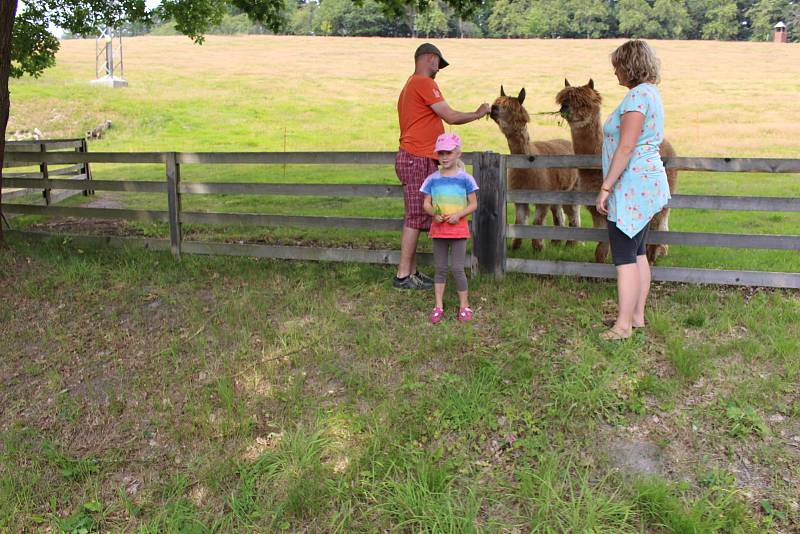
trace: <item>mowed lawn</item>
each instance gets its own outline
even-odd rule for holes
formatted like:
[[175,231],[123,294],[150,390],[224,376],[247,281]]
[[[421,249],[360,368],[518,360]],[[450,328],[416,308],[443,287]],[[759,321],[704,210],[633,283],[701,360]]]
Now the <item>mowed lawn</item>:
[[[178,262],[166,253],[90,248],[63,238],[33,245],[14,236],[0,258],[0,531],[113,532],[601,532],[617,533],[794,532],[800,521],[800,304],[797,292],[655,284],[645,332],[622,344],[603,343],[597,335],[614,312],[614,282],[509,275],[502,281],[471,279],[475,323],[465,326],[453,320],[455,297],[447,293],[447,320],[436,328],[425,323],[433,295],[392,290],[392,267],[189,256]],[[39,127],[49,137],[77,137],[106,118],[114,121],[106,139],[90,143],[94,151],[392,151],[397,143],[395,103],[418,40],[257,37],[209,38],[201,48],[182,37],[125,40],[127,89],[112,91],[88,86],[94,75],[94,41],[64,41],[57,66],[39,79],[13,81],[10,129]],[[663,63],[667,134],[682,156],[800,157],[800,126],[796,124],[800,46],[763,43],[654,42]],[[451,106],[470,110],[498,95],[501,82],[512,95],[525,86],[533,138],[569,137],[568,129],[548,114],[565,77],[578,84],[592,76],[609,112],[625,92],[614,81],[607,56],[622,41],[444,40],[437,41],[451,65],[437,78]],[[403,207],[398,200],[299,197],[185,196],[185,210],[399,218]],[[397,184],[390,166],[184,166],[184,181]],[[324,229],[187,226],[187,238],[397,248],[397,234]],[[800,234],[799,214],[673,210],[672,230]],[[682,173],[679,193],[800,197],[798,175]],[[799,253],[674,247],[660,265],[799,271]],[[87,225],[83,222],[17,217],[13,226],[167,236],[165,224]],[[468,150],[508,151],[504,139],[491,120],[455,128]],[[157,195],[98,192],[96,198],[71,198],[67,203],[165,209],[166,199]],[[164,180],[162,167],[96,165],[95,178]],[[550,246],[538,257],[527,246],[518,256],[588,261],[593,246]]]
[[267,261],[238,258],[186,257],[180,264],[164,253],[86,249],[58,241],[33,246],[15,240],[0,256],[0,354],[0,438],[0,531],[128,532],[604,532],[619,533],[792,532],[798,521],[799,446],[800,306],[796,293],[665,285],[654,287],[646,331],[619,345],[600,341],[601,320],[613,317],[615,289],[612,283],[511,275],[501,282],[474,279],[470,288],[477,319],[467,326],[454,320],[456,296],[447,294],[445,323],[435,327],[425,323],[433,295],[392,290],[390,267]]

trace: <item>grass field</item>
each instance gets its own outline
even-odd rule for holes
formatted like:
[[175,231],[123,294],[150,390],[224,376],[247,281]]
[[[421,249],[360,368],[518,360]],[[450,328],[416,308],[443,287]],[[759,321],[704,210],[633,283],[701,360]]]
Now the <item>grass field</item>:
[[477,318],[473,325],[460,325],[452,317],[455,301],[448,296],[446,322],[437,328],[424,324],[430,296],[394,292],[387,282],[392,270],[376,266],[309,264],[227,258],[187,258],[177,264],[166,254],[83,250],[57,242],[32,247],[17,241],[2,256],[1,363],[0,531],[44,529],[145,532],[616,532],[790,532],[800,519],[797,498],[800,434],[798,407],[800,304],[796,296],[781,292],[711,289],[666,285],[654,288],[647,333],[621,345],[605,344],[596,337],[601,320],[613,314],[614,284],[510,275],[504,282],[474,281],[471,287]]
[[[614,283],[511,275],[501,282],[478,278],[470,282],[477,321],[467,326],[453,321],[454,295],[446,296],[447,321],[435,328],[424,323],[433,295],[398,293],[390,288],[391,267],[281,262],[239,258],[187,257],[176,263],[168,254],[83,248],[63,238],[33,245],[13,238],[0,257],[0,532],[286,532],[790,533],[800,524],[800,302],[797,292],[656,284],[645,330],[619,346],[598,339],[602,320],[614,315]],[[92,151],[395,150],[397,133],[394,103],[417,42],[397,39],[211,38],[200,48],[181,38],[135,38],[125,42],[127,90],[92,89],[94,42],[65,41],[56,66],[40,79],[13,82],[11,129],[38,127],[50,137],[74,137],[107,118],[115,123],[107,138],[91,145]],[[664,65],[663,90],[670,136],[681,155],[800,157],[800,126],[796,124],[800,46],[747,43],[655,42]],[[623,94],[607,64],[616,41],[448,41],[438,43],[452,65],[438,79],[451,105],[466,110],[493,99],[501,82],[510,93],[525,85],[531,113],[549,111],[565,76],[577,84],[593,76],[609,111]],[[189,210],[400,217],[403,205],[388,200],[186,195],[183,206]],[[333,183],[397,183],[390,167],[186,166],[183,180]],[[248,239],[272,242],[397,247],[395,233],[189,226],[189,239]],[[673,230],[800,234],[800,215],[673,210]],[[682,173],[681,193],[800,196],[798,175]],[[674,247],[662,264],[798,271],[798,253]],[[496,125],[484,121],[457,128],[469,150],[508,151]],[[163,167],[97,165],[96,178],[163,180]],[[166,200],[152,195],[100,194],[67,203],[105,202],[134,207],[166,207]],[[568,137],[568,129],[544,115],[533,116],[534,138]],[[593,246],[572,249],[549,246],[543,257],[589,260]],[[114,230],[165,236],[165,225],[127,224]],[[48,224],[41,219],[19,217],[13,225]]]
[[[86,82],[94,77],[94,41],[64,41],[56,66],[39,79],[13,82],[10,129],[36,126],[50,136],[81,136],[85,130],[108,118],[115,122],[113,134],[94,149],[132,150],[396,150],[398,136],[395,109],[397,93],[413,68],[411,55],[418,42],[401,39],[246,37],[211,37],[200,47],[181,37],[137,38],[125,40],[125,76],[132,86],[119,92],[90,87]],[[669,136],[682,155],[713,156],[795,157],[800,151],[800,126],[793,120],[800,83],[795,71],[800,59],[800,46],[762,43],[666,42],[653,43],[663,62],[663,91]],[[468,111],[498,96],[500,83],[512,94],[525,86],[528,110],[534,113],[555,110],[554,98],[567,76],[573,83],[584,83],[591,76],[605,99],[604,110],[609,113],[625,93],[617,84],[607,57],[621,41],[567,40],[446,40],[439,43],[451,65],[437,77],[449,104]],[[488,121],[457,128],[468,150],[507,150],[497,126]],[[538,116],[532,127],[534,138],[567,136],[567,126],[559,127],[551,117]]]

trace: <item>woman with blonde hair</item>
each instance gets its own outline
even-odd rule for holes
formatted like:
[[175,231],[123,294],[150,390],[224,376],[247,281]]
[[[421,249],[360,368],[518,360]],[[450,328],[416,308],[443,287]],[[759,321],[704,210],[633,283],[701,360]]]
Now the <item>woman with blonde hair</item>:
[[618,301],[618,314],[614,325],[600,337],[607,340],[618,340],[630,337],[634,328],[644,327],[644,312],[651,281],[650,267],[645,252],[645,243],[650,220],[669,202],[670,196],[666,173],[658,150],[664,139],[664,114],[662,101],[657,85],[660,80],[660,63],[654,52],[644,40],[630,40],[611,53],[611,62],[620,85],[630,89],[604,124],[602,158],[604,179],[596,201],[596,209],[607,217],[610,246],[617,273]]

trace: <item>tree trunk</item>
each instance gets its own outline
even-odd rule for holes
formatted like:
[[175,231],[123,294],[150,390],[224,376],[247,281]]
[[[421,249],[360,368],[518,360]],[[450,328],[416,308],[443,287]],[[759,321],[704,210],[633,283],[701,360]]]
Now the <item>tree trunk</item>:
[[[0,210],[2,206],[2,181],[5,146],[6,129],[9,117],[10,107],[9,78],[10,74],[11,48],[11,36],[18,0],[0,0]],[[3,221],[0,219],[0,242],[3,242]]]

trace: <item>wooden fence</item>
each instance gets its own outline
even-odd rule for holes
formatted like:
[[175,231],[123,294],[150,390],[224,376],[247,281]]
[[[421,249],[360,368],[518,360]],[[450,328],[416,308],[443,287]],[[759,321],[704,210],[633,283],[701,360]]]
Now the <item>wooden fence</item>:
[[[477,160],[480,194],[479,209],[475,219],[473,247],[482,270],[501,276],[506,272],[554,275],[576,275],[586,277],[615,278],[615,267],[605,264],[506,258],[506,238],[529,238],[586,241],[608,241],[607,230],[506,224],[507,203],[521,202],[593,205],[597,196],[593,193],[528,191],[507,191],[505,180],[498,179],[510,168],[601,168],[600,156],[530,156],[481,153]],[[800,273],[768,272],[670,267],[664,268],[654,267],[653,280],[663,281],[800,288]],[[765,235],[692,232],[663,232],[653,231],[648,234],[648,243],[756,249],[800,250],[800,235]],[[713,196],[675,194],[668,205],[672,208],[747,211],[800,212],[800,198]],[[664,159],[667,168],[698,171],[791,173],[800,172],[800,159],[690,158],[674,157]],[[796,267],[800,272],[800,251]]]
[[[94,190],[157,193],[166,193],[169,210],[144,210],[3,204],[3,213],[169,222],[170,240],[74,236],[76,242],[99,241],[111,246],[141,246],[153,249],[170,249],[177,258],[183,253],[252,256],[266,258],[394,264],[399,263],[399,251],[266,245],[183,241],[182,223],[293,226],[401,231],[402,219],[281,215],[184,211],[181,206],[181,197],[186,194],[228,194],[403,198],[402,186],[347,184],[292,184],[181,182],[181,167],[190,164],[216,164],[223,165],[246,164],[323,164],[327,165],[394,164],[395,153],[355,153],[343,152],[321,153],[188,153],[162,152],[140,153],[87,152],[78,154],[11,152],[5,154],[7,166],[37,163],[59,164],[72,163],[163,164],[165,168],[165,180],[156,182],[105,180],[61,180],[50,178],[17,178],[3,179],[9,187],[59,187],[75,189],[90,187]],[[430,255],[419,255],[420,263],[431,263]],[[465,162],[470,163],[471,155],[465,155]]]
[[[50,188],[40,188],[41,185],[47,185],[40,180],[46,180],[52,176],[62,179],[85,180],[91,180],[91,171],[88,163],[79,163],[57,168],[46,162],[38,162],[38,171],[3,173],[4,178],[13,179],[26,179],[39,180],[34,187],[24,187],[3,192],[3,200],[9,200],[34,193],[36,189],[40,189],[46,206],[70,196],[81,193],[70,188],[55,192]],[[59,151],[88,152],[88,144],[84,138],[76,139],[39,140],[35,141],[6,141],[5,153],[34,152],[38,153]],[[19,162],[21,163],[9,163],[4,167],[30,167],[30,163]],[[92,193],[92,189],[85,189],[82,194],[87,195]]]
[[[5,184],[12,187],[166,193],[168,207],[167,211],[3,204],[4,213],[86,217],[169,222],[170,240],[84,236],[76,239],[101,241],[112,246],[141,246],[153,249],[170,249],[177,258],[183,253],[253,256],[267,258],[397,264],[400,251],[263,245],[183,241],[182,223],[296,226],[374,230],[401,230],[402,219],[308,216],[183,211],[180,198],[187,194],[223,194],[403,198],[401,185],[229,183],[181,182],[181,166],[192,164],[323,164],[327,165],[394,164],[394,152],[271,153],[177,153],[6,152],[6,166],[72,164],[108,163],[127,164],[164,164],[164,182],[102,180],[91,180],[89,175],[65,180],[45,175],[25,178],[6,175]],[[464,154],[480,186],[479,207],[473,219],[473,257],[482,272],[501,277],[507,272],[611,278],[615,276],[614,266],[603,264],[506,258],[506,237],[591,241],[607,240],[606,232],[598,229],[511,225],[506,223],[507,203],[520,202],[592,205],[595,194],[572,192],[507,191],[504,177],[508,168],[600,168],[600,156],[509,156],[485,152]],[[666,281],[800,288],[800,273],[655,267],[652,279]],[[800,250],[800,236],[701,233],[697,232],[652,232],[648,240],[658,243],[759,249]],[[800,198],[673,195],[671,208],[761,211],[800,212]],[[703,171],[800,173],[800,159],[671,158],[664,160],[668,168]],[[428,255],[421,255],[421,262],[430,262]]]

